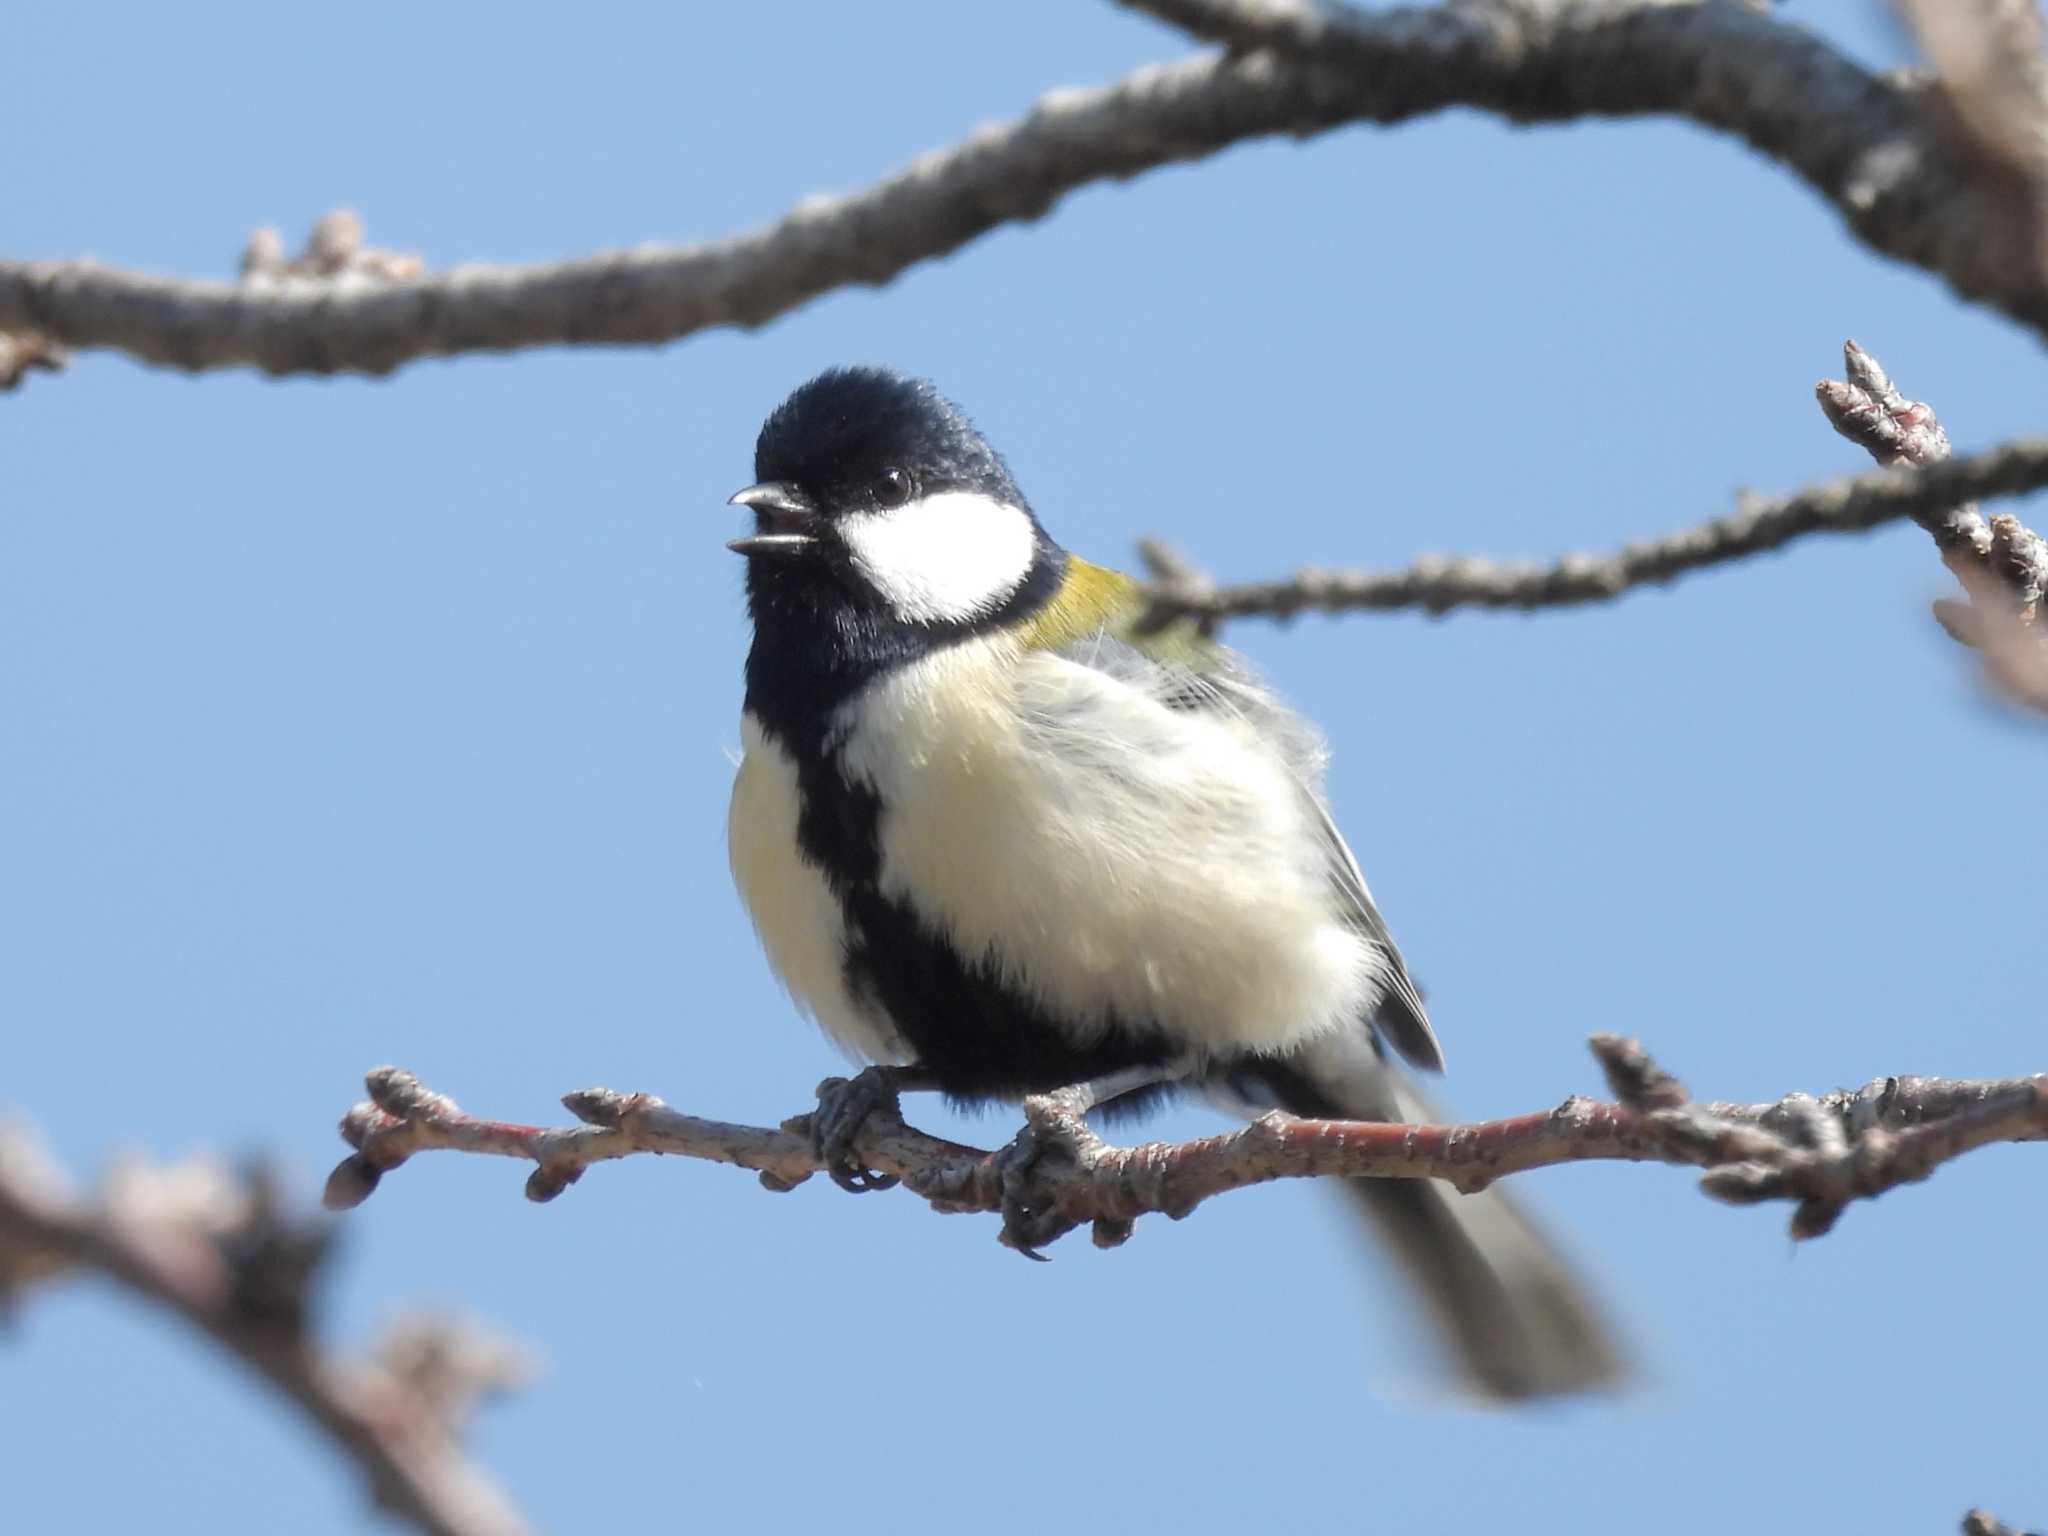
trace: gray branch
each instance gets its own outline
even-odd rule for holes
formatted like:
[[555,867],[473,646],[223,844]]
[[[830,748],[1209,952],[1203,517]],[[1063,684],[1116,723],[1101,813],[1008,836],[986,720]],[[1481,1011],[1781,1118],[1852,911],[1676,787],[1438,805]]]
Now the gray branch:
[[460,1432],[479,1399],[515,1383],[525,1371],[520,1352],[466,1325],[446,1319],[416,1318],[394,1326],[371,1358],[349,1359],[325,1349],[311,1329],[314,1294],[330,1245],[330,1228],[290,1213],[270,1178],[259,1170],[239,1174],[201,1158],[166,1167],[120,1166],[92,1195],[76,1190],[23,1127],[0,1126],[0,1312],[38,1288],[70,1274],[96,1273],[193,1327],[267,1381],[360,1470],[378,1506],[433,1536],[526,1536],[530,1529],[505,1494],[461,1452]]
[[2011,200],[1984,192],[1914,86],[1875,77],[1803,30],[1725,0],[1683,6],[1643,0],[1578,0],[1344,14],[1148,0],[1147,10],[1261,51],[1196,57],[1142,69],[1112,84],[1051,92],[1023,118],[981,130],[856,193],[806,199],[774,226],[694,245],[634,247],[552,264],[462,266],[413,278],[351,270],[335,277],[269,276],[234,284],[137,273],[88,260],[0,262],[0,332],[38,332],[60,346],[115,348],[147,361],[195,370],[252,365],[273,373],[388,371],[420,357],[548,345],[662,343],[717,325],[757,326],[837,287],[883,283],[998,226],[1042,217],[1068,192],[1273,135],[1310,136],[1347,123],[1394,124],[1453,107],[1479,107],[1521,124],[1602,116],[1677,116],[1729,133],[1783,164],[1838,210],[1869,247],[1940,274],[1961,294],[1993,305],[2048,335],[2048,287],[2036,247],[2015,248]]
[[1475,556],[1425,557],[1402,569],[1385,571],[1304,569],[1281,578],[1218,587],[1156,542],[1144,547],[1153,575],[1150,626],[1189,616],[1207,623],[1250,616],[1289,618],[1306,611],[1422,609],[1434,613],[1471,606],[1530,610],[1610,601],[1641,585],[1664,583],[1693,571],[1777,549],[1809,534],[1858,532],[1906,519],[1933,527],[1953,509],[1977,499],[2018,494],[2048,486],[2048,437],[2026,437],[1971,457],[1946,460],[1906,474],[1879,472],[1827,480],[1780,498],[1749,497],[1733,513],[1601,554],[1569,554],[1551,563],[1505,562]]
[[[1981,96],[1970,79],[1940,81],[1871,76],[1809,33],[1772,19],[1765,0],[1526,0],[1369,12],[1322,0],[1117,0],[1240,52],[1264,49],[1314,67],[1344,67],[1358,83],[1413,100],[1449,86],[1463,104],[1492,110],[1519,124],[1593,116],[1671,115],[1730,134],[1792,171],[1831,204],[1868,247],[1942,275],[1960,295],[1990,304],[2048,336],[2048,266],[2035,205],[2016,196],[2007,170],[1955,116],[1957,101]],[[2038,43],[2039,26],[2029,33],[2010,26],[1995,39],[1999,48]],[[2006,68],[2035,82],[2042,72],[2038,58]]]
[[43,336],[33,332],[10,333],[0,330],[0,392],[16,389],[32,370],[59,371],[67,365],[68,357],[65,351]]
[[[1934,539],[1945,560],[1973,594],[1994,592],[2027,623],[2036,621],[2048,589],[2048,543],[2011,515],[1984,516],[1975,503],[1976,494],[1956,505],[1918,507],[1910,514]],[[1894,468],[1923,468],[1950,460],[1950,440],[1932,405],[1905,398],[1875,357],[1850,340],[1844,345],[1846,380],[1822,380],[1815,393],[1826,418],[1839,434],[1865,448],[1879,464]]]
[[[1186,1215],[1212,1195],[1285,1177],[1437,1178],[1473,1191],[1502,1176],[1563,1163],[1596,1160],[1654,1161],[1702,1168],[1702,1190],[1727,1203],[1791,1202],[1795,1238],[1819,1237],[1852,1202],[1928,1176],[1941,1164],[1981,1145],[2048,1138],[2048,1075],[1984,1081],[1895,1076],[1817,1098],[1797,1093],[1768,1105],[1697,1104],[1631,1040],[1596,1035],[1591,1042],[1618,1102],[1573,1098],[1551,1111],[1456,1127],[1309,1120],[1274,1114],[1238,1131],[1180,1144],[1107,1145],[1053,1095],[1024,1102],[1032,1148],[1031,1247],[1088,1224],[1100,1246],[1122,1243],[1142,1214]],[[803,1115],[771,1130],[682,1115],[651,1095],[592,1088],[564,1097],[580,1125],[548,1128],[477,1118],[398,1068],[368,1074],[369,1100],[350,1109],[341,1130],[355,1150],[331,1174],[325,1201],[342,1209],[366,1200],[384,1174],[423,1150],[450,1150],[531,1160],[528,1197],[552,1200],[597,1162],[646,1152],[692,1157],[753,1169],[772,1190],[788,1190],[819,1170]],[[864,1165],[887,1174],[943,1212],[1004,1212],[1015,1160],[917,1132],[892,1108],[871,1116],[853,1148]]]
[[2033,1533],[2020,1531],[2008,1525],[1986,1510],[1979,1508],[1967,1512],[1960,1526],[1963,1536],[2033,1536]]
[[[1924,508],[1914,514],[1964,588],[1966,601],[1938,600],[1934,614],[1955,639],[1980,651],[1988,681],[2005,699],[2048,715],[2048,640],[2044,640],[2044,601],[2048,601],[2048,542],[2009,513],[1986,515],[1970,500],[1944,508]],[[1838,433],[1866,449],[1879,464],[1907,469],[1945,463],[1952,453],[1948,435],[1932,405],[1906,398],[1876,359],[1852,340],[1845,344],[1845,380],[1822,380],[1815,389],[1821,410]]]

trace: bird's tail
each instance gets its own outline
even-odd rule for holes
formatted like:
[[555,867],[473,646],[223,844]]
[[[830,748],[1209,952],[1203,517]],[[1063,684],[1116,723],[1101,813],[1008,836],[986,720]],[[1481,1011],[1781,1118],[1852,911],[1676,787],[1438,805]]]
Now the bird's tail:
[[[1371,1178],[1341,1181],[1344,1197],[1386,1241],[1408,1282],[1429,1311],[1464,1382],[1488,1398],[1516,1401],[1613,1388],[1628,1376],[1625,1356],[1600,1305],[1551,1241],[1515,1201],[1496,1188],[1468,1195],[1441,1181]],[[1400,1069],[1381,1059],[1374,1042],[1362,1031],[1356,1037],[1319,1044],[1293,1056],[1240,1064],[1220,1094],[1242,1110],[1277,1108],[1306,1117],[1435,1123],[1443,1118]]]

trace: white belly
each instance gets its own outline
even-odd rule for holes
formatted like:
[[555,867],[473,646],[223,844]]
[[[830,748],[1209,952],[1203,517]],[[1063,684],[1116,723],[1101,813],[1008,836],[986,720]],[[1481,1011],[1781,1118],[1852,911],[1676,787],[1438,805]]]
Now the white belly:
[[747,714],[742,719],[743,760],[733,788],[728,821],[729,855],[734,878],[772,968],[801,1008],[812,1015],[841,1048],[857,1058],[884,1063],[904,1060],[902,1049],[889,1027],[848,995],[842,978],[846,937],[840,905],[818,869],[800,855],[798,839],[799,793],[795,763]]
[[[956,646],[885,679],[845,708],[843,759],[850,773],[871,783],[881,798],[881,888],[909,903],[966,955],[986,960],[1084,1040],[1116,1018],[1162,1027],[1196,1052],[1281,1051],[1367,1018],[1383,987],[1384,954],[1340,916],[1316,815],[1283,761],[1230,716],[1167,709],[1114,677],[1042,652],[1019,657],[1002,638]],[[808,974],[823,956],[802,956]]]

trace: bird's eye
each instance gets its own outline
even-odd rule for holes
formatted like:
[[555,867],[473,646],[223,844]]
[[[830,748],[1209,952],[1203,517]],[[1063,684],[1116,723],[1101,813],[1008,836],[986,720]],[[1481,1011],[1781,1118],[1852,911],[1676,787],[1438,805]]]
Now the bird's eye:
[[913,487],[909,475],[901,469],[891,468],[884,471],[876,480],[873,487],[873,494],[876,504],[885,509],[900,508],[911,499]]

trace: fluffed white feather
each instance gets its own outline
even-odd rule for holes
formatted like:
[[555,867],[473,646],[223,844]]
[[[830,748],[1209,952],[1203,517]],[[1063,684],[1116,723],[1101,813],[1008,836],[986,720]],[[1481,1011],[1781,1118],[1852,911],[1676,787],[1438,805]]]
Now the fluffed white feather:
[[964,954],[990,961],[1012,985],[1035,997],[1080,1040],[1100,1032],[1116,1017],[1159,1026],[1196,1052],[1281,1052],[1369,1017],[1386,984],[1387,953],[1343,917],[1333,896],[1323,829],[1285,760],[1238,716],[1166,707],[1144,685],[995,635],[957,644],[891,675],[844,708],[840,721],[846,770],[871,784],[881,799],[881,888],[908,902]]

